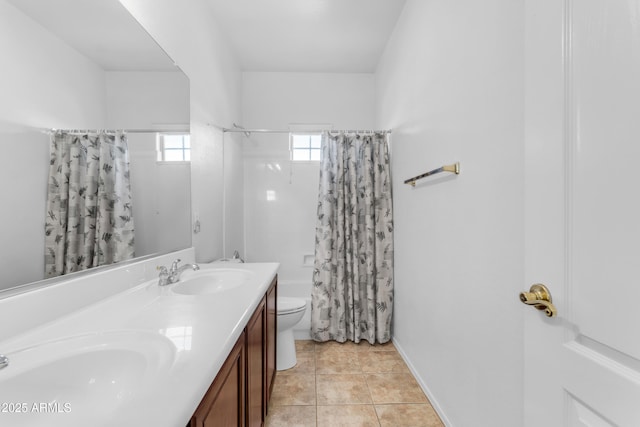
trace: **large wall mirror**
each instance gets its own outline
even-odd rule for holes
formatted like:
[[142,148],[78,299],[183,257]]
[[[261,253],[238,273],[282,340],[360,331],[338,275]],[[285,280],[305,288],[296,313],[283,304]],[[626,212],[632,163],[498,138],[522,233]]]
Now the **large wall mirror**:
[[0,293],[36,282],[45,285],[57,280],[49,279],[43,282],[45,245],[44,230],[48,173],[50,158],[50,129],[86,129],[127,130],[128,139],[136,258],[191,247],[191,204],[190,165],[188,161],[159,161],[157,154],[158,134],[189,136],[189,80],[117,0],[0,0],[0,46],[3,53],[0,108],[0,189],[0,272]]

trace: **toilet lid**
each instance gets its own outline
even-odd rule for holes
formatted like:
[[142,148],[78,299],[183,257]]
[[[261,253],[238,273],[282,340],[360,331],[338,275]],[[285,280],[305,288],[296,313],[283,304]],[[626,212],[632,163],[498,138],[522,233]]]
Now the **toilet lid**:
[[278,297],[277,302],[277,310],[278,314],[284,314],[304,310],[306,306],[306,302],[304,299],[298,298],[282,297]]

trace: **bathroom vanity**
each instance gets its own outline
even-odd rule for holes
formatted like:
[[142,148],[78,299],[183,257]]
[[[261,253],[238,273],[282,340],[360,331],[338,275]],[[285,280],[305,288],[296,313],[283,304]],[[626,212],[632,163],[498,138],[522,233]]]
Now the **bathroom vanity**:
[[218,374],[191,419],[190,427],[229,426],[261,426],[266,418],[269,401],[275,377],[276,346],[277,296],[277,278],[274,278],[266,294],[262,299],[220,370]]
[[190,264],[195,260],[193,248],[82,276],[76,276],[52,285],[0,297],[0,353],[8,357],[8,365],[0,370],[0,425],[23,426],[166,426],[261,425],[265,417],[275,372],[277,263],[233,264],[229,263],[201,264],[198,271],[185,271],[179,282],[164,286],[158,286],[158,266],[169,266],[177,257]]

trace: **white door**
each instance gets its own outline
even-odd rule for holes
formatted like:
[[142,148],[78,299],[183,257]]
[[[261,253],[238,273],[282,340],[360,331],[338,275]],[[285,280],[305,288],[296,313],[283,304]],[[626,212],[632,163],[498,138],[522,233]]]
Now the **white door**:
[[557,317],[551,318],[530,306],[522,305],[525,318],[525,426],[640,426],[640,0],[526,0],[525,135],[526,267],[524,291],[536,282],[548,286],[557,310]]

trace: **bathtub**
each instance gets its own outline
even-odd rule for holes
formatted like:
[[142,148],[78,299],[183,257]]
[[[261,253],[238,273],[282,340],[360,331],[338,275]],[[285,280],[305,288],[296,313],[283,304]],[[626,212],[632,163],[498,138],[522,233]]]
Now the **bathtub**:
[[294,328],[293,332],[295,340],[310,340],[310,323],[311,301],[311,291],[312,285],[311,281],[305,282],[306,281],[283,280],[278,279],[278,296],[300,298],[306,300],[306,309],[302,319]]

